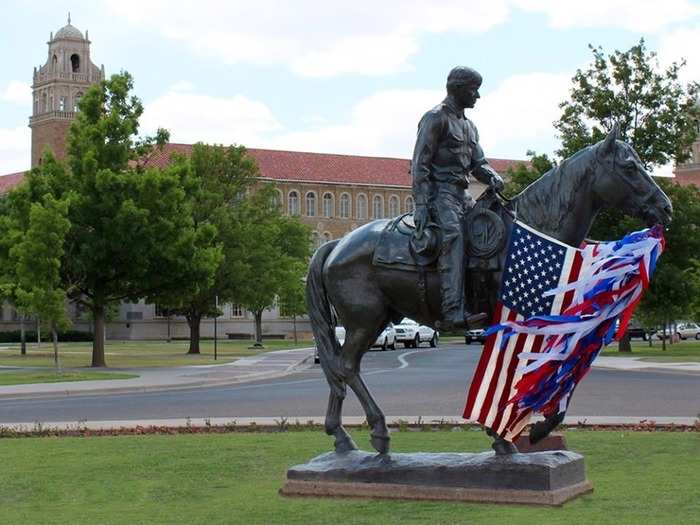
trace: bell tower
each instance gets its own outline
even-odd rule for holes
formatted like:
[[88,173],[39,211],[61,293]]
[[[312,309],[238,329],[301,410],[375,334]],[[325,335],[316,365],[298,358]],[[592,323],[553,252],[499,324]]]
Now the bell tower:
[[57,158],[64,159],[66,155],[66,143],[68,131],[75,114],[78,110],[78,103],[88,87],[105,79],[104,66],[98,67],[92,63],[90,55],[90,42],[86,30],[85,36],[73,25],[69,13],[68,23],[53,36],[52,32],[48,43],[48,55],[46,63],[38,68],[34,68],[32,89],[33,93],[33,110],[29,122],[32,137],[31,156],[31,167],[39,165],[45,148],[49,147]]

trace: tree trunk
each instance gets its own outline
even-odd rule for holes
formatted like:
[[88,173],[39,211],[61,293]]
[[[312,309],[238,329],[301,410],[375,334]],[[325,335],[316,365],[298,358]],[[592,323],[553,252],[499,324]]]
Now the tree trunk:
[[262,346],[262,316],[263,310],[258,310],[254,312],[255,322],[255,346]]
[[36,327],[37,325],[37,331],[36,329],[37,335],[37,347],[41,349],[41,321],[39,317],[37,315]]
[[293,330],[294,342],[296,346],[298,343],[297,325],[296,320],[296,315],[293,315]]
[[106,367],[105,354],[105,309],[104,305],[97,305],[92,307],[92,311],[94,320],[94,335],[93,340],[92,367]]
[[667,323],[665,320],[662,332],[662,351],[666,351],[666,347],[667,327]]
[[20,314],[20,331],[21,355],[26,355],[27,351],[26,337],[25,322],[25,318],[24,314]]
[[190,341],[189,345],[188,354],[200,354],[200,332],[201,314],[197,313],[189,313],[186,317],[190,330]]
[[631,343],[631,339],[628,332],[625,332],[625,333],[619,341],[618,347],[618,351],[621,352],[632,352]]
[[60,367],[58,353],[58,338],[56,326],[54,322],[52,322],[51,326],[54,355],[54,364],[57,372],[60,372]]
[[171,316],[172,315],[168,314],[167,319],[167,342],[170,343],[171,343],[172,339],[171,334]]

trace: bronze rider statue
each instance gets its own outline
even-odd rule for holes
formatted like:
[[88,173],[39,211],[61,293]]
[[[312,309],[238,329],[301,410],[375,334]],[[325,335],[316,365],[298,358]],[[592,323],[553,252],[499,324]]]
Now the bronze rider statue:
[[438,262],[441,287],[442,317],[440,328],[444,330],[460,329],[486,318],[485,314],[473,314],[465,310],[464,275],[464,255],[465,251],[462,221],[467,208],[473,201],[468,191],[468,177],[470,173],[478,180],[498,190],[503,189],[503,179],[488,163],[481,148],[476,127],[464,114],[465,108],[473,108],[478,99],[482,78],[478,72],[468,67],[456,67],[450,71],[447,80],[447,96],[442,102],[426,113],[419,122],[411,169],[415,207],[414,216],[417,240],[421,238],[428,223],[433,220],[441,231],[441,243]]

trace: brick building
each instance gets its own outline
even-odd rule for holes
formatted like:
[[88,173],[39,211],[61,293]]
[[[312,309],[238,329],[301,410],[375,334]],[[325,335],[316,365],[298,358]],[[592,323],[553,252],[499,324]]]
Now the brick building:
[[[408,159],[373,157],[257,149],[252,148],[247,151],[258,163],[261,181],[275,183],[285,214],[297,216],[313,230],[313,242],[318,245],[329,240],[337,239],[370,220],[393,217],[414,209]],[[48,62],[34,71],[33,93],[34,97],[33,111],[29,123],[32,133],[31,167],[38,165],[44,149],[49,147],[59,159],[65,158],[67,132],[77,110],[77,103],[89,86],[105,78],[104,67],[98,68],[91,62],[89,38],[73,26],[69,23],[49,38]],[[121,304],[116,318],[107,324],[107,337],[114,339],[164,339],[169,333],[172,337],[185,338],[190,335],[186,321],[182,317],[165,318],[159,306],[142,302]],[[218,334],[254,334],[254,317],[236,305],[224,305],[218,323]],[[287,335],[293,330],[293,320],[280,315],[276,308],[263,314],[263,332],[269,335]],[[153,152],[148,165],[166,166],[173,153],[188,154],[191,144],[167,144],[162,151]],[[16,329],[18,317],[11,305],[6,304],[2,309],[1,331]],[[22,182],[24,173],[17,173],[0,177],[0,195]],[[76,329],[90,330],[90,324],[72,304],[70,308]],[[502,174],[517,161],[501,159],[489,159],[494,168]],[[202,337],[212,337],[214,328],[214,319],[202,319],[201,331]],[[302,319],[297,324],[298,332],[310,334],[308,322]],[[474,181],[470,189],[475,197],[485,189],[480,183]]]

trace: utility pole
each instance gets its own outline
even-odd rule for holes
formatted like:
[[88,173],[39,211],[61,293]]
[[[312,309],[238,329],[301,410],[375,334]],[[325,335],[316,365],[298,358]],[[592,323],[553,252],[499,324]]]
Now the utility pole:
[[214,360],[217,360],[217,331],[218,307],[218,295],[216,295],[215,298],[215,307],[214,330]]

